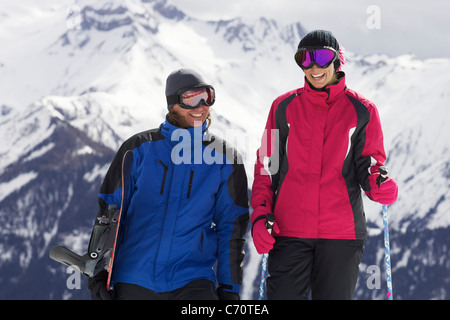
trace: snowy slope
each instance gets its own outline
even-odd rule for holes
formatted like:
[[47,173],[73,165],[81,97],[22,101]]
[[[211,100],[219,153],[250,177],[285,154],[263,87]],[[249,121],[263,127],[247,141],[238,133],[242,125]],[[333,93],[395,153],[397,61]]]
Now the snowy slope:
[[[189,17],[166,1],[153,0],[89,1],[43,1],[37,9],[30,0],[0,4],[0,43],[6,43],[0,54],[0,123],[2,142],[0,146],[0,220],[5,227],[0,232],[0,266],[3,275],[15,269],[13,280],[0,276],[0,284],[33,283],[37,264],[41,273],[57,275],[52,285],[64,287],[64,269],[45,258],[49,245],[63,243],[81,253],[85,250],[95,210],[95,194],[112,156],[122,141],[134,133],[158,126],[166,114],[164,90],[166,76],[177,67],[190,66],[200,71],[216,87],[217,97],[211,130],[237,146],[244,159],[251,186],[254,158],[271,103],[279,94],[303,85],[303,76],[292,58],[299,40],[305,33],[300,23],[289,25],[263,18],[251,21],[238,18],[226,21],[201,21]],[[440,273],[450,270],[447,251],[440,244],[450,225],[448,191],[450,186],[448,109],[450,96],[446,88],[450,81],[450,59],[417,60],[412,56],[389,57],[381,55],[359,56],[348,49],[346,71],[348,86],[366,96],[378,106],[384,128],[388,165],[400,188],[399,201],[389,208],[392,229],[400,245],[393,244],[393,257],[399,261],[397,272],[407,274],[413,267],[423,272],[425,265],[439,266]],[[367,216],[374,239],[363,267],[372,264],[382,265],[382,246],[377,243],[382,224],[379,206],[366,199]],[[260,260],[249,237],[244,273],[243,298],[254,298]],[[87,296],[59,287],[48,293],[48,298],[78,298]],[[412,234],[435,240],[427,246],[409,242]],[[360,298],[381,298],[380,294],[358,288]],[[447,296],[447,290],[435,289],[441,292],[433,297]],[[417,259],[425,250],[431,254],[425,258]],[[409,292],[421,291],[419,284]]]

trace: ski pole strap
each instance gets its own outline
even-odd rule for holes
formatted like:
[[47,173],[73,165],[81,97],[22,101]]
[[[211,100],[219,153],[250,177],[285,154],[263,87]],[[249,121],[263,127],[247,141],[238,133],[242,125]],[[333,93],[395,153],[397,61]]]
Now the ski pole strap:
[[257,217],[256,217],[252,224],[253,226],[257,223],[256,222],[262,219],[267,219],[266,216],[267,215],[261,215]]
[[270,228],[271,230],[274,222],[275,222],[275,218],[274,214],[270,213],[269,213],[264,215],[264,214],[257,217],[255,219],[252,224],[253,225],[255,225],[256,222],[262,219],[266,219],[266,227],[269,231]]

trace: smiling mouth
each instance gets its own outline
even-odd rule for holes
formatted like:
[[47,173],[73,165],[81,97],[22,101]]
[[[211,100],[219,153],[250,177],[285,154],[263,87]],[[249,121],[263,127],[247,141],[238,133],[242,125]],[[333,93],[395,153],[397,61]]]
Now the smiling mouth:
[[314,75],[313,74],[311,75],[313,79],[317,80],[321,80],[325,75],[325,73],[320,73],[322,74]]

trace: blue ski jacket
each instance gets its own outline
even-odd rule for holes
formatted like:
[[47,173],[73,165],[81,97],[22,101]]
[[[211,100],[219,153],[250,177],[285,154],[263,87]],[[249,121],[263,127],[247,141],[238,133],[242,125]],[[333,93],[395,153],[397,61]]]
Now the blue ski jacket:
[[[132,150],[134,157],[131,174],[129,191],[124,199],[128,205],[127,211],[121,218],[116,256],[112,272],[112,285],[119,282],[132,283],[159,292],[167,292],[180,288],[193,280],[202,279],[209,279],[227,291],[239,293],[242,280],[242,264],[244,256],[244,237],[249,219],[247,179],[244,166],[238,153],[223,140],[209,133],[206,127],[207,121],[201,127],[181,129],[166,121],[157,129],[149,130],[135,135],[124,142],[118,151],[105,177],[99,193],[99,216],[104,215],[110,204],[120,207],[122,190],[121,179],[121,168],[123,156],[127,150]],[[212,269],[217,260],[217,268]]]

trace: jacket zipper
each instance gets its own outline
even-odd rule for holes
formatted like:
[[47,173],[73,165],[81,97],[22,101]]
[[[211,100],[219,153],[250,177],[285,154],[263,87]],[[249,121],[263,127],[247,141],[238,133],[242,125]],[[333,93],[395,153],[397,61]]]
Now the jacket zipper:
[[188,186],[187,197],[189,200],[190,196],[192,185],[193,178],[194,172],[195,171],[191,170],[190,175],[189,183]]
[[158,160],[159,163],[164,167],[164,171],[161,185],[160,193],[161,195],[163,194],[166,178],[167,173],[168,169],[168,166],[164,164],[161,160]]

